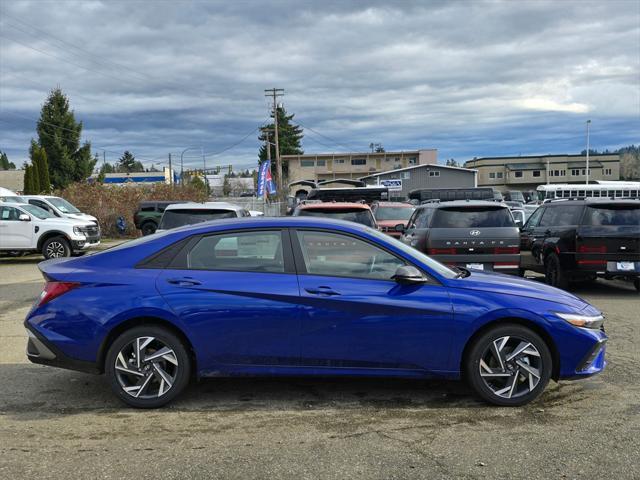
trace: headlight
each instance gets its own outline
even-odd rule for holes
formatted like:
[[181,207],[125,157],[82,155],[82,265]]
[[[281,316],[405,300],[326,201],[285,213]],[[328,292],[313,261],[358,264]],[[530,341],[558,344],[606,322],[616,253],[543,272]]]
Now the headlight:
[[571,324],[578,327],[593,329],[599,329],[603,325],[604,321],[603,315],[599,315],[595,316],[591,315],[586,315],[567,313],[561,313],[555,312],[555,316],[556,315]]
[[79,235],[80,235],[84,236],[84,232],[82,231],[81,227],[73,227],[73,230],[74,234]]

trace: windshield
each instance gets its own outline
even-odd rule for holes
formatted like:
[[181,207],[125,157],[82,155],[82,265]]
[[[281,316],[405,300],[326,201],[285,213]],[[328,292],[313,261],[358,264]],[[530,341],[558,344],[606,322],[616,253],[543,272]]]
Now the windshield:
[[457,207],[441,208],[436,211],[431,227],[434,228],[478,228],[501,227],[516,227],[508,208],[500,207],[482,207]]
[[640,226],[640,206],[630,205],[609,205],[605,206],[589,206],[586,211],[584,224],[596,226]]
[[298,216],[326,217],[349,221],[365,225],[371,227],[375,227],[375,223],[372,215],[370,211],[361,209],[355,210],[346,210],[330,209],[326,210],[316,209],[304,209],[299,211]]
[[367,232],[371,235],[376,237],[384,243],[389,243],[409,257],[412,258],[425,265],[440,275],[446,278],[451,279],[459,277],[457,272],[426,255],[418,250],[410,246],[405,244],[399,240],[384,234],[376,230],[372,229]]
[[34,205],[26,204],[21,206],[22,209],[32,215],[40,219],[55,218],[55,216],[43,209]]
[[0,200],[6,203],[19,203],[24,204],[28,203],[25,199],[19,196],[2,196],[4,197],[0,197]]
[[237,218],[235,211],[225,210],[184,209],[175,209],[173,210],[165,210],[160,223],[159,229],[165,229],[165,230],[212,220],[227,218]]
[[375,216],[377,220],[409,220],[415,208],[403,207],[378,207],[375,212]]
[[77,208],[70,203],[64,199],[59,197],[50,197],[46,199],[55,207],[63,213],[69,214],[82,213]]

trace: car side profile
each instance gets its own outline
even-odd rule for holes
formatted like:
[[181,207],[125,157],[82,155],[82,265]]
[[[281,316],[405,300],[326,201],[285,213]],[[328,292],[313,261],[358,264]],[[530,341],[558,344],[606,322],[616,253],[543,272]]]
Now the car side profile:
[[168,205],[175,204],[186,203],[186,201],[141,201],[133,217],[135,227],[140,230],[143,236],[153,234],[157,229],[163,214]]
[[165,206],[159,225],[156,231],[161,232],[166,230],[209,221],[217,219],[247,217],[251,216],[248,210],[237,205],[225,202],[207,202],[201,203],[187,202],[175,203]]
[[128,405],[145,408],[158,407],[174,399],[192,378],[243,375],[319,375],[466,379],[481,398],[498,405],[523,405],[539,396],[550,379],[589,377],[605,368],[605,336],[602,312],[572,294],[521,278],[450,268],[378,231],[352,222],[300,217],[252,218],[226,219],[173,230],[137,239],[97,254],[71,260],[42,262],[39,266],[46,280],[45,288],[24,322],[29,335],[27,355],[32,362],[96,373],[105,373],[115,394]]

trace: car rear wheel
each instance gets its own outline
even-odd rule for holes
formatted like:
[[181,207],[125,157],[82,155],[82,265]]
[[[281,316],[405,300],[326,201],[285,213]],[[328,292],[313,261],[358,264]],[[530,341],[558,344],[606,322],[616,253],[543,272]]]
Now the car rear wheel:
[[69,243],[65,238],[60,236],[47,239],[42,246],[42,253],[45,259],[59,258],[64,257],[68,257],[71,255],[71,251]]
[[548,347],[541,337],[528,328],[514,324],[495,327],[481,335],[473,344],[467,356],[465,364],[465,372],[470,385],[479,396],[490,403],[503,406],[519,406],[535,400],[543,391],[551,377],[552,367],[552,358]]
[[150,235],[156,232],[157,226],[154,222],[145,222],[141,227],[141,231],[144,237],[145,236]]
[[545,263],[545,278],[547,283],[552,286],[563,289],[568,288],[569,282],[566,275],[562,270],[559,258],[555,253],[552,253],[547,256]]
[[137,408],[156,408],[164,405],[172,400],[184,390],[188,383],[191,369],[191,361],[186,347],[178,337],[164,328],[150,325],[137,327],[127,330],[114,341],[108,351],[105,362],[105,371],[113,391],[124,403]]

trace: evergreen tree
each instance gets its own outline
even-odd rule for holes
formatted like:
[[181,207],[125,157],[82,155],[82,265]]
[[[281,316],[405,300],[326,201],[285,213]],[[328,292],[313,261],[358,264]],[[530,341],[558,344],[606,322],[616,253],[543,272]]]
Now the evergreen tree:
[[117,171],[125,173],[138,172],[144,172],[144,166],[138,161],[136,161],[134,155],[128,151],[125,151],[123,155],[119,160],[116,166]]
[[91,149],[90,142],[85,142],[81,147],[80,142],[83,127],[82,122],[76,122],[73,110],[70,110],[68,97],[57,87],[48,96],[42,108],[40,118],[37,124],[38,142],[40,146],[44,148],[48,162],[48,169],[51,183],[54,188],[63,188],[72,182],[85,180],[92,172],[96,161],[91,155]]
[[23,194],[30,195],[37,194],[34,183],[34,176],[33,167],[30,165],[25,165],[24,170],[25,170],[24,181]]
[[31,173],[31,182],[32,194],[36,194],[36,195],[41,193],[40,182],[39,165],[32,162],[30,167]]
[[34,140],[32,140],[29,152],[31,161],[34,166],[34,171],[37,171],[38,181],[38,193],[50,193],[50,181],[48,163],[46,153],[43,147],[39,146]]
[[15,164],[11,162],[9,162],[8,158],[5,152],[0,151],[0,170],[15,170],[16,168]]
[[102,174],[112,173],[116,173],[116,170],[114,166],[108,162],[105,162],[100,168],[99,172]]
[[[301,146],[301,141],[303,137],[303,129],[299,126],[292,123],[295,114],[288,115],[284,107],[280,105],[277,109],[278,119],[279,147],[280,155],[295,155],[304,153]],[[274,143],[274,123],[265,126],[266,133],[264,130],[258,138],[263,143],[259,151],[259,164],[267,159],[267,152],[265,143],[267,138],[267,131],[269,134],[270,143]],[[283,160],[282,165],[284,179],[288,178],[288,163]],[[275,164],[275,146],[270,144],[271,152],[271,157]],[[275,173],[275,167],[271,170]],[[271,116],[273,119],[273,111]]]

